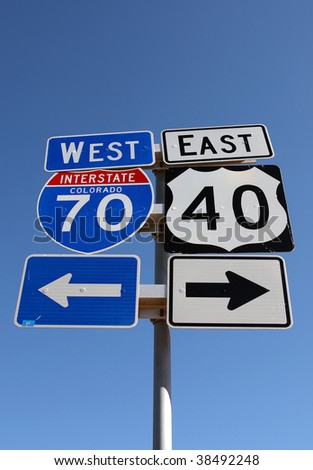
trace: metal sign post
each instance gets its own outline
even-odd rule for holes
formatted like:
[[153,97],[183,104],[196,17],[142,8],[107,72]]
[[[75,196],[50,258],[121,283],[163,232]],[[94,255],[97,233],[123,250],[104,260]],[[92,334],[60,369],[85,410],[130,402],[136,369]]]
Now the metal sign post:
[[[154,328],[154,383],[153,406],[153,450],[172,450],[172,415],[171,392],[171,354],[170,331],[164,315],[164,319],[157,319],[153,320]],[[158,238],[161,235],[157,232],[155,242],[155,284],[167,284],[167,255],[162,244]],[[165,175],[164,171],[161,170],[156,172],[156,203],[162,203],[163,201]]]

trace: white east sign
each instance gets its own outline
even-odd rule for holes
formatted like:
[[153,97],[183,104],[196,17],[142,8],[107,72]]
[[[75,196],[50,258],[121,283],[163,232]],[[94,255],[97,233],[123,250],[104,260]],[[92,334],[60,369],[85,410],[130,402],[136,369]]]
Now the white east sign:
[[162,147],[164,160],[169,165],[182,165],[180,164],[235,160],[249,160],[259,158],[272,158],[274,153],[266,127],[263,124],[253,125],[218,127],[180,129],[171,129],[162,131]]

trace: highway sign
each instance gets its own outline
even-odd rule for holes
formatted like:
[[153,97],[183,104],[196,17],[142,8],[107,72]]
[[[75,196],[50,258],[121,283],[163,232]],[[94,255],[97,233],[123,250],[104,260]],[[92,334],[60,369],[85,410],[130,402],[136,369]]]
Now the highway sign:
[[94,253],[109,249],[121,243],[136,233],[146,221],[153,206],[153,189],[150,181],[146,174],[140,169],[114,171],[100,170],[85,172],[63,172],[55,174],[46,184],[40,194],[37,209],[39,221],[43,229],[54,241],[71,250],[82,253]]
[[172,256],[169,260],[168,305],[168,323],[171,327],[184,328],[287,328],[292,326],[292,321],[287,278],[283,259],[279,257],[199,256]]
[[294,247],[279,167],[273,165],[259,166],[243,166],[167,169],[166,175],[165,212],[166,216],[165,239],[165,249],[169,252],[194,253],[255,252],[264,252],[291,251]]
[[110,133],[89,135],[80,135],[53,137],[49,138],[47,142],[45,160],[45,170],[49,172],[68,171],[102,168],[118,168],[151,166],[155,162],[154,147],[154,140],[152,132],[148,131],[135,131],[131,132]]
[[214,127],[164,130],[162,133],[162,145],[164,160],[168,165],[195,164],[202,162],[207,162],[235,160],[243,160],[259,158],[272,158],[274,153],[266,127],[263,125],[242,125],[240,126]]
[[98,255],[90,257],[81,255],[32,255],[26,259],[15,315],[15,324],[20,327],[79,327],[112,328],[128,328],[136,325],[138,318],[138,300],[140,259],[135,255],[127,256],[120,255],[112,256],[104,256]]

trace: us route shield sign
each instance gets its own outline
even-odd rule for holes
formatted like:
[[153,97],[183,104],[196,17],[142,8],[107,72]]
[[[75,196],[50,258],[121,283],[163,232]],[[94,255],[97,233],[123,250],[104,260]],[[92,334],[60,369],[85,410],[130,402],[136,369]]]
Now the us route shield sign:
[[166,170],[165,213],[166,217],[165,230],[165,248],[167,252],[196,253],[263,252],[291,251],[294,247],[290,224],[280,171],[278,167],[273,165],[259,166],[243,166],[192,168],[178,168]]
[[287,278],[284,261],[281,257],[263,256],[198,256],[176,255],[169,258],[168,305],[168,323],[171,327],[182,328],[288,328],[292,326],[292,319]]

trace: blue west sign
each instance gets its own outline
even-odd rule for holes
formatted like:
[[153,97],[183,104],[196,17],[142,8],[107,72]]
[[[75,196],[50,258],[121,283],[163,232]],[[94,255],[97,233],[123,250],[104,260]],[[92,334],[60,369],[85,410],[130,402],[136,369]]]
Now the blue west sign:
[[121,168],[150,166],[154,164],[155,160],[154,149],[154,139],[151,131],[133,131],[135,132],[112,133],[89,135],[82,135],[51,137],[47,142],[45,160],[45,170],[49,172],[68,171],[102,168]]
[[99,255],[90,257],[75,255],[32,255],[26,259],[15,315],[15,324],[20,327],[80,327],[127,328],[135,326],[138,320],[138,300],[140,259],[134,255],[103,256]]
[[40,224],[49,237],[61,245],[71,250],[81,253],[94,253],[109,249],[123,242],[139,230],[144,224],[148,217],[153,205],[153,188],[147,175],[140,169],[114,171],[100,170],[85,172],[61,172],[56,174],[46,183],[39,197],[37,210]]

